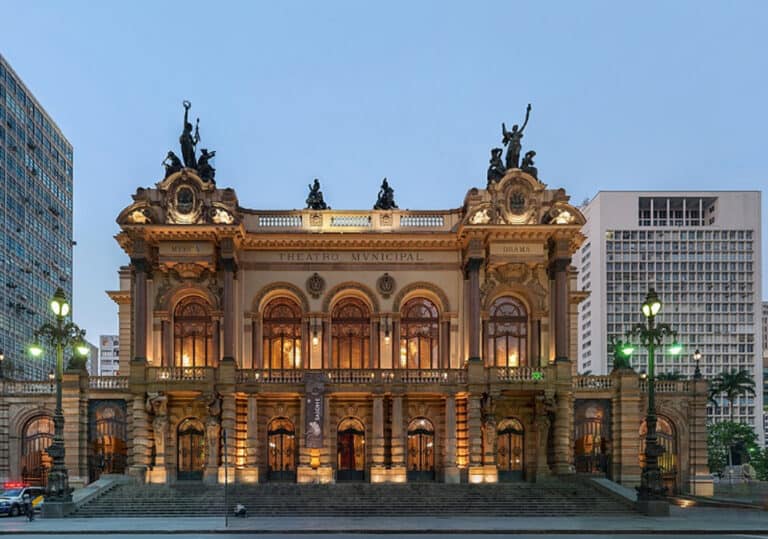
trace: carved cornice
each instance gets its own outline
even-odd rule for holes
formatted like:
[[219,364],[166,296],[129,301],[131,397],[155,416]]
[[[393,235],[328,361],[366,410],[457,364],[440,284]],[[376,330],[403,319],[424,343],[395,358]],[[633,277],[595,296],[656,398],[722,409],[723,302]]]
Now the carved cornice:
[[106,291],[107,295],[116,303],[119,305],[126,305],[130,304],[131,300],[131,295],[130,291],[124,291],[120,290],[118,291]]
[[307,233],[303,234],[276,236],[256,235],[249,235],[242,240],[241,248],[245,250],[338,250],[383,249],[389,250],[402,249],[437,250],[450,250],[460,248],[460,243],[454,234],[437,236],[431,235],[394,236],[390,235],[375,236],[364,233],[332,234],[324,234],[320,236]]

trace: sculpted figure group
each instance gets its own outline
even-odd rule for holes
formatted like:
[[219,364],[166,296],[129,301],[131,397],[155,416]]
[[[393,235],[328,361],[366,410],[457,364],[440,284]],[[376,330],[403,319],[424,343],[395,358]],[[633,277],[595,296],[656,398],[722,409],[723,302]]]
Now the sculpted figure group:
[[169,151],[162,163],[165,168],[165,178],[185,167],[198,170],[201,180],[215,184],[215,168],[210,164],[210,160],[215,156],[216,152],[202,149],[200,158],[196,159],[196,146],[200,142],[199,125],[199,118],[197,118],[194,133],[192,129],[193,127],[189,120],[189,111],[192,103],[184,99],[183,103],[184,109],[183,131],[179,138],[182,160],[173,151]]
[[488,186],[501,180],[508,169],[518,168],[537,178],[538,172],[533,160],[536,152],[531,150],[525,153],[521,164],[520,157],[522,146],[521,142],[523,137],[523,133],[527,125],[532,107],[528,104],[524,121],[522,126],[513,125],[511,131],[507,129],[505,123],[502,123],[502,144],[507,147],[507,151],[505,163],[502,163],[501,157],[503,153],[503,148],[492,148],[490,163],[487,173]]

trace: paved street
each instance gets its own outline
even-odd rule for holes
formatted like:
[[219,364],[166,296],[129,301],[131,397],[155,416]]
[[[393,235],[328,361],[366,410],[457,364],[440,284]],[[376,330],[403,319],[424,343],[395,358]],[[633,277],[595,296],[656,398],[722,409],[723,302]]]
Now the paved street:
[[[593,534],[514,534],[515,539],[540,539],[544,537],[554,539],[587,539],[596,536]],[[608,539],[612,538],[629,539],[655,539],[680,537],[679,534],[672,533],[666,534],[660,533],[635,535],[617,534],[602,535],[598,537]],[[444,534],[365,534],[364,537],[374,539],[411,538],[427,539],[431,538],[444,537]],[[346,533],[340,534],[290,534],[290,537],[303,537],[315,539],[353,539],[364,535]],[[469,538],[498,539],[507,538],[511,534],[470,534],[458,533],[450,536],[454,538]],[[719,534],[705,536],[709,539],[757,538],[768,538],[768,535],[731,534],[727,535]],[[24,535],[23,537],[33,539],[47,539],[59,537],[68,538],[72,535],[60,535],[55,533],[42,535]],[[182,535],[190,539],[200,539],[221,537],[221,534],[204,534],[191,533]],[[286,539],[287,534],[266,534],[257,536],[261,539]],[[238,533],[227,535],[228,538],[252,538],[254,534]],[[107,539],[115,536],[110,534],[87,535],[89,539]],[[139,539],[156,537],[156,534],[135,534],[130,537]]]
[[368,537],[443,537],[447,535],[458,537],[544,537],[668,537],[684,535],[695,537],[768,537],[768,512],[762,511],[694,507],[685,509],[674,507],[669,518],[651,518],[642,516],[526,518],[470,517],[457,516],[452,518],[428,517],[355,517],[341,518],[319,517],[296,518],[286,517],[230,519],[228,528],[224,527],[224,518],[139,518],[36,520],[30,523],[21,518],[0,518],[0,534],[29,537],[71,537],[75,535],[86,535],[90,538],[111,537],[117,534],[126,534],[132,537],[147,537],[170,534],[187,537],[212,537],[216,536],[247,537],[257,534],[261,537],[352,537],[364,535]]

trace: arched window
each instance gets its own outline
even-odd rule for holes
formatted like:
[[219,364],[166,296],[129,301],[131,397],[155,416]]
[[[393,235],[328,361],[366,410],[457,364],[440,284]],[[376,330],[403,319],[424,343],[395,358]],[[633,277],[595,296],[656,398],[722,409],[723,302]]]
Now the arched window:
[[37,416],[27,422],[24,427],[22,439],[22,457],[21,468],[23,481],[33,485],[46,485],[48,472],[52,465],[52,460],[45,450],[52,444],[54,436],[54,422],[50,416]]
[[525,306],[516,298],[505,296],[495,300],[491,306],[488,320],[486,324],[486,361],[490,366],[503,367],[511,367],[528,366],[527,336],[528,332],[528,316]]
[[188,297],[179,302],[174,311],[174,365],[181,367],[194,367],[217,366],[217,349],[215,335],[215,325],[212,320],[209,307],[205,301],[198,297]]
[[332,310],[331,321],[331,336],[332,340],[331,359],[331,368],[359,369],[368,367],[370,355],[370,311],[364,302],[356,298],[346,298],[338,303]]
[[431,369],[438,368],[439,356],[439,348],[438,311],[433,302],[423,298],[415,298],[410,300],[402,307],[400,325],[400,359],[399,366],[403,368],[416,369]]
[[266,369],[302,369],[301,310],[296,301],[286,298],[279,298],[270,301],[264,310],[263,319],[263,364]]

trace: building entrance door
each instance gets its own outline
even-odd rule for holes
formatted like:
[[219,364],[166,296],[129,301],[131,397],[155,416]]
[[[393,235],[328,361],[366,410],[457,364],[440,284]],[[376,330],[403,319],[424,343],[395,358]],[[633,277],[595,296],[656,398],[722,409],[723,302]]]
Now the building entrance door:
[[497,432],[497,455],[498,475],[499,481],[520,481],[524,480],[524,430],[520,421],[513,418],[507,418],[499,424]]
[[431,422],[425,418],[417,418],[410,422],[408,430],[407,463],[407,478],[409,482],[414,481],[433,481],[435,477],[434,450],[434,428]]
[[285,418],[276,418],[269,423],[268,430],[269,459],[268,466],[268,479],[271,481],[296,481],[296,476],[295,461],[296,457],[295,444],[295,432],[294,427],[291,421]]
[[89,439],[89,453],[88,457],[89,475],[89,481],[95,481],[103,474],[124,474],[127,460],[125,406],[124,401],[90,401]]
[[205,433],[203,425],[199,421],[189,418],[182,421],[178,429],[178,459],[177,480],[202,480],[205,461]]
[[340,423],[337,438],[337,481],[364,481],[365,477],[365,434],[363,425],[359,420],[352,418],[347,418]]

